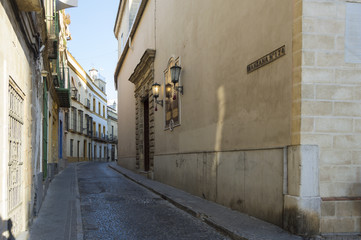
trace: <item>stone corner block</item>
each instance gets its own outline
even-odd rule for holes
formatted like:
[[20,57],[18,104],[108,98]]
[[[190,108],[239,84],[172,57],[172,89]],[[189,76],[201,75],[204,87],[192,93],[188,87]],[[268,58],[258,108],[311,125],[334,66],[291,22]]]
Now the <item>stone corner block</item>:
[[319,234],[320,230],[321,201],[320,197],[314,197],[304,198],[286,195],[284,197],[284,206],[283,227],[287,230],[294,234],[305,236],[314,236]]
[[319,147],[315,145],[298,145],[296,146],[289,146],[287,149],[287,176],[288,194],[293,196],[304,197],[319,197]]

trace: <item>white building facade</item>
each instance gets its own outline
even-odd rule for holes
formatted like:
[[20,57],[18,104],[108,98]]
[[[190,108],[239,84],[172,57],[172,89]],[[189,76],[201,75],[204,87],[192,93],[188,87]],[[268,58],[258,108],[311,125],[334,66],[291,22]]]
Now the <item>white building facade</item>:
[[112,105],[107,106],[108,110],[107,111],[108,131],[108,161],[117,161],[117,149],[118,143],[117,124],[117,120],[118,118],[116,109],[116,105],[115,103]]
[[95,69],[90,70],[88,75],[81,66],[69,52],[67,52],[69,73],[71,90],[71,106],[69,111],[65,116],[65,128],[67,132],[66,143],[66,153],[68,162],[93,161],[106,161],[108,157],[107,140],[107,112],[105,88],[105,81]]

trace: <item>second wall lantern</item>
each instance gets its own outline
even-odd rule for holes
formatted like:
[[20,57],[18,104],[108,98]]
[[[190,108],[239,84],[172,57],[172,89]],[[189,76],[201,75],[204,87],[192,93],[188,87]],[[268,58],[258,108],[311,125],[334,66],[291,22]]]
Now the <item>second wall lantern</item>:
[[[176,64],[170,68],[171,74],[171,80],[174,85],[174,89],[179,92],[183,95],[183,86],[179,86],[179,82],[180,73],[182,68]],[[174,95],[174,99],[176,96],[177,95]],[[177,85],[178,83],[178,86],[175,85]]]

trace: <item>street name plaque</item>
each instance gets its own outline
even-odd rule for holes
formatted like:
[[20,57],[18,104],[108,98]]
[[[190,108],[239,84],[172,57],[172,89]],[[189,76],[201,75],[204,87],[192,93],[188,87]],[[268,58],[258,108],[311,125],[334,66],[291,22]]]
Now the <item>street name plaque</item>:
[[285,49],[285,45],[275,50],[259,59],[253,62],[247,66],[247,72],[248,74],[270,63],[285,55],[286,53]]

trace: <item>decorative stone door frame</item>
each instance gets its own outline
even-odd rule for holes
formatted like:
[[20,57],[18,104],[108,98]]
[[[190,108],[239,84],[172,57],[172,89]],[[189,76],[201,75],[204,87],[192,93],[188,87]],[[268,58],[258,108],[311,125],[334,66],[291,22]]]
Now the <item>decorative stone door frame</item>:
[[145,150],[144,139],[144,105],[143,103],[145,99],[148,99],[149,105],[149,137],[148,135],[149,143],[149,172],[153,172],[154,160],[154,148],[155,144],[154,135],[154,102],[152,92],[152,85],[154,82],[154,68],[155,50],[147,49],[144,53],[139,63],[136,67],[132,75],[130,76],[129,81],[135,84],[136,114],[136,168],[140,172],[144,171],[144,156]]

